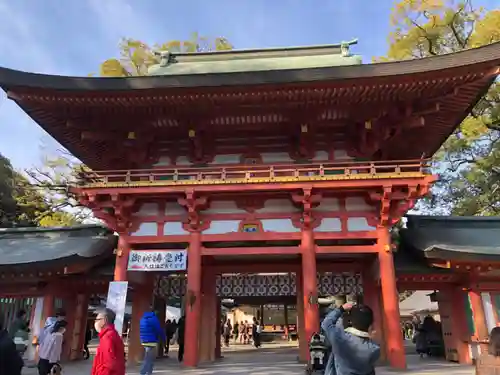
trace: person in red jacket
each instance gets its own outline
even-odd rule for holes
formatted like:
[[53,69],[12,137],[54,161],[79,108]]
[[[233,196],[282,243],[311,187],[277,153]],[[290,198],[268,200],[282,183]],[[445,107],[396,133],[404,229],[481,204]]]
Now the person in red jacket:
[[99,335],[99,343],[92,367],[91,375],[125,375],[125,358],[124,345],[122,340],[115,328],[114,323],[116,315],[111,309],[106,308],[105,310],[97,315],[94,326]]

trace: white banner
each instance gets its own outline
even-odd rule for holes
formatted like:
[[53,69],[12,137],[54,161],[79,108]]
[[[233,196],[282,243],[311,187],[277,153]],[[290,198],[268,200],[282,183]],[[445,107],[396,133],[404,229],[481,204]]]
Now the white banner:
[[115,282],[110,282],[108,292],[106,303],[106,307],[112,310],[116,315],[115,322],[114,324],[117,331],[121,336],[123,332],[123,326],[125,311],[127,294],[128,286],[128,282],[124,281],[119,281]]
[[129,255],[128,270],[131,271],[182,271],[187,269],[187,250],[132,250]]

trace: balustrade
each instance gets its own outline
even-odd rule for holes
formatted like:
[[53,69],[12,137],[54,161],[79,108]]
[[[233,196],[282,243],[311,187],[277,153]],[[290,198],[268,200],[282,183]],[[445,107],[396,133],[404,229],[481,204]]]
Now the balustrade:
[[87,170],[79,172],[78,185],[82,186],[125,185],[141,186],[154,185],[230,184],[253,183],[261,183],[332,180],[419,177],[430,174],[428,160],[407,160],[405,161],[362,162],[344,162],[286,165],[213,166],[190,168],[164,168],[125,170],[91,171]]

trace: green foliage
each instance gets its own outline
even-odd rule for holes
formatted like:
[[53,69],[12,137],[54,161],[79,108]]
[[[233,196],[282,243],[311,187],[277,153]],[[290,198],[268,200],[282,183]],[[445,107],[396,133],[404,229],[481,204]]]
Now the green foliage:
[[70,213],[63,211],[57,211],[52,213],[41,218],[38,223],[40,227],[67,227],[77,225],[81,223],[75,216]]
[[15,173],[9,160],[0,154],[0,227],[10,226],[16,220],[17,210],[17,206],[16,201],[13,195],[14,187],[14,175]]
[[82,164],[66,151],[60,149],[57,154],[53,155],[48,154],[43,158],[41,166],[32,168],[25,170],[31,186],[39,195],[43,196],[45,203],[50,209],[50,214],[47,213],[39,218],[39,225],[44,226],[63,226],[74,225],[82,222],[91,217],[91,212],[82,206],[69,190],[68,187],[77,183],[76,174],[83,168]]
[[29,226],[67,226],[79,223],[78,218],[68,212],[62,210],[62,206],[58,207],[54,206],[50,198],[51,195],[39,189],[39,186],[30,181],[28,177],[14,170],[9,160],[0,154],[0,227]]
[[[434,158],[434,166],[442,177],[433,190],[433,197],[425,202],[424,209],[460,215],[500,215],[500,202],[499,175],[492,169],[499,166],[500,150],[500,84],[496,82],[473,110],[472,114],[464,120],[457,130],[451,135]],[[472,1],[414,0],[401,0],[396,3],[392,11],[391,22],[393,29],[389,36],[390,45],[387,56],[377,60],[382,61],[422,58],[474,48],[500,41],[500,10],[488,10],[481,8],[475,8]]]
[[146,75],[148,68],[152,65],[159,63],[158,57],[154,55],[154,51],[166,51],[188,53],[198,52],[230,50],[233,46],[224,38],[217,38],[213,40],[200,36],[195,32],[188,41],[174,40],[161,44],[157,44],[150,46],[138,40],[129,38],[125,38],[119,43],[120,59],[113,58],[105,61],[100,65],[99,75],[105,77],[120,77],[139,76]]

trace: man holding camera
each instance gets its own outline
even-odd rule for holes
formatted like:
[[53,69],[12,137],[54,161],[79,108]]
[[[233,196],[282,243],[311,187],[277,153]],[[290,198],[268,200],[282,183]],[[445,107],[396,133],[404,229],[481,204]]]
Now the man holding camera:
[[[370,335],[370,328],[373,323],[373,313],[370,307],[363,305],[354,305],[347,303],[335,309],[328,314],[322,322],[321,327],[325,334],[331,346],[331,351],[325,371],[325,375],[375,375],[375,364],[380,356],[380,346],[371,340]],[[349,327],[344,327],[343,320],[343,315],[348,315]]]

